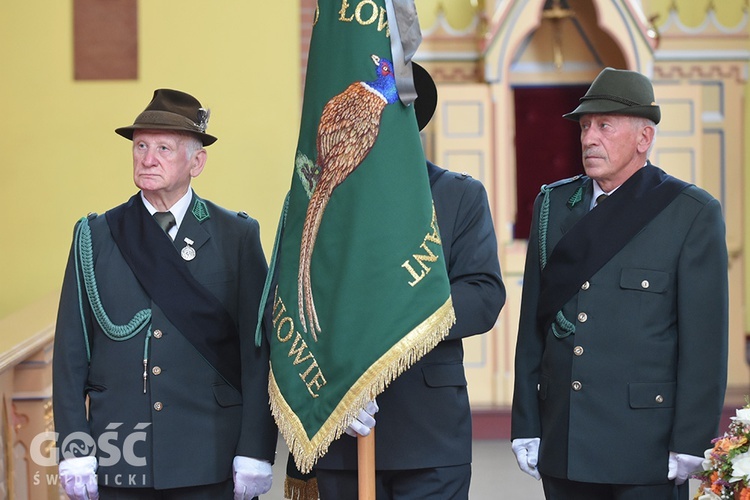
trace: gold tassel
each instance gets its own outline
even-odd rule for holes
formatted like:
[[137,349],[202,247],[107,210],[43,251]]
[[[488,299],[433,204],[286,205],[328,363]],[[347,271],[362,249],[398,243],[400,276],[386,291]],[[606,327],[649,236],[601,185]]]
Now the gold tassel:
[[284,485],[284,498],[294,500],[318,500],[319,497],[318,492],[317,479],[313,478],[307,481],[294,478],[287,476]]

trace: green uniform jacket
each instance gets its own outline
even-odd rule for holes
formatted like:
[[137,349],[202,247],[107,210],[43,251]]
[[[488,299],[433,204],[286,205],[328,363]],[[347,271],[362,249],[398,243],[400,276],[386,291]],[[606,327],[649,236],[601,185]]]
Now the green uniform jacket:
[[[481,182],[466,175],[447,171],[428,162],[427,166],[457,321],[448,337],[390,384],[376,399],[380,409],[376,416],[376,469],[381,470],[397,470],[452,466],[471,463],[471,414],[463,359],[464,355],[462,339],[488,331],[492,328],[505,301],[505,293],[497,253],[497,244],[486,192]],[[357,440],[345,434],[332,443],[327,454],[319,460],[317,467],[321,469],[357,469]]]
[[[254,346],[258,306],[267,270],[266,261],[260,245],[258,222],[243,213],[231,213],[194,195],[191,206],[202,202],[208,211],[208,218],[187,212],[173,244],[176,256],[185,245],[185,237],[190,239],[197,255],[186,263],[191,275],[221,302],[239,331],[242,393],[233,387],[204,358],[145,292],[114,241],[106,216],[90,217],[95,276],[103,307],[113,324],[126,325],[139,310],[152,309],[151,323],[129,340],[115,341],[106,336],[94,316],[85,291],[79,295],[73,249],[66,271],[58,315],[54,348],[53,373],[55,425],[61,454],[89,455],[94,448],[99,464],[98,483],[109,486],[171,488],[217,483],[232,478],[232,460],[235,454],[273,461],[277,435],[268,404],[268,353]],[[146,348],[148,357],[147,385],[144,393],[143,362]],[[92,354],[89,364],[84,338],[84,321]],[[126,210],[142,202],[138,193],[126,203]],[[91,403],[88,417],[85,404],[87,395]],[[184,294],[184,290],[175,286],[174,295]],[[155,236],[168,238],[163,232]],[[127,235],[135,239],[144,235]],[[146,340],[148,330],[153,336]]]
[[[515,385],[512,416],[512,438],[542,438],[538,466],[542,474],[576,481],[619,484],[655,484],[667,482],[669,451],[701,456],[717,432],[726,385],[728,313],[727,251],[720,203],[700,188],[687,186],[613,255],[599,270],[577,282],[577,292],[562,306],[563,315],[576,326],[573,334],[559,339],[538,315],[541,281],[539,226],[543,194],[536,200],[524,276],[522,302],[515,362]],[[549,256],[562,237],[577,224],[587,224],[587,216],[605,207],[609,200],[589,212],[593,189],[591,180],[584,176],[555,184],[550,194],[546,249]],[[581,250],[581,260],[589,259],[598,250],[595,246]],[[625,214],[638,209],[638,200],[627,200]],[[649,164],[646,173],[663,172]]]

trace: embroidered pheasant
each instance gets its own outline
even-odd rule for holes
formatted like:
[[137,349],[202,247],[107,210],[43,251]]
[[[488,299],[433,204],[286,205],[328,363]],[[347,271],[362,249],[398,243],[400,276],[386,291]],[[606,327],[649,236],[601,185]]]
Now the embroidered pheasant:
[[376,66],[377,78],[373,81],[352,83],[341,93],[330,99],[323,109],[317,132],[317,155],[316,164],[319,176],[308,205],[301,239],[298,281],[298,304],[302,328],[307,333],[309,325],[313,338],[317,342],[317,335],[321,330],[313,300],[310,270],[313,250],[324,212],[333,192],[361,163],[372,149],[379,132],[381,115],[386,105],[399,101],[392,63],[373,54],[372,59]]

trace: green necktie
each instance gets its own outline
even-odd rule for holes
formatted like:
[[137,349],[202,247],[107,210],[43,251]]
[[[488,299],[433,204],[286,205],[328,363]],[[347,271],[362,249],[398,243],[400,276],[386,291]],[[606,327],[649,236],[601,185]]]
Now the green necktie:
[[172,226],[176,225],[176,221],[174,216],[171,212],[167,211],[168,212],[157,212],[153,214],[154,218],[159,225],[164,231],[168,236],[170,230]]

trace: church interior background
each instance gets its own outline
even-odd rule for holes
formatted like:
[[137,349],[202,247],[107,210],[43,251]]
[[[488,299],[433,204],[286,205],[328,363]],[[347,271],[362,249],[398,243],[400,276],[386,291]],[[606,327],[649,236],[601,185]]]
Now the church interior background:
[[[750,392],[748,290],[750,272],[744,264],[750,236],[746,222],[748,182],[745,173],[750,156],[746,138],[750,110],[746,99],[750,53],[749,0],[416,0],[424,40],[414,59],[431,72],[439,90],[438,110],[422,136],[427,157],[442,167],[468,173],[482,181],[489,192],[508,300],[492,331],[465,341],[467,372],[477,438],[507,438],[513,381],[513,357],[531,205],[541,185],[581,172],[577,125],[560,117],[574,107],[594,77],[606,66],[640,71],[652,78],[663,116],[651,160],[666,171],[706,189],[724,206],[730,262],[730,349],[727,412],[733,412]],[[0,41],[19,50],[6,51],[0,58],[9,75],[19,76],[2,82],[10,96],[0,133],[10,144],[34,146],[15,132],[31,122],[47,136],[59,135],[72,142],[67,130],[89,134],[106,148],[122,147],[109,129],[99,124],[122,110],[128,120],[143,104],[144,88],[153,89],[166,73],[179,75],[197,95],[218,94],[217,107],[227,109],[224,130],[217,114],[217,131],[224,144],[211,161],[219,168],[234,169],[248,148],[241,140],[232,150],[233,129],[251,129],[247,135],[262,137],[268,131],[271,143],[292,151],[305,75],[306,57],[315,0],[244,6],[181,0],[179,13],[165,1],[112,0],[120,15],[113,18],[125,40],[138,39],[114,59],[125,73],[104,78],[73,72],[73,29],[59,27],[60,18],[73,27],[73,11],[93,2],[71,0],[38,12],[28,4],[7,2],[0,6]],[[85,178],[73,163],[110,162],[110,157],[69,160],[65,168],[83,193],[78,201],[62,203],[56,164],[45,168],[41,196],[59,207],[40,215],[52,225],[19,241],[5,242],[0,251],[5,286],[0,296],[0,499],[58,499],[59,489],[43,480],[57,468],[30,455],[50,456],[52,440],[38,441],[44,432],[53,432],[51,397],[51,347],[59,286],[73,222],[90,207],[108,208],[131,191],[128,177],[124,174],[121,191],[101,187],[101,179]],[[225,184],[201,179],[201,192],[221,200],[243,200],[249,195],[237,186],[252,185],[250,213],[257,215],[265,229],[264,246],[269,248],[289,177],[287,168],[263,170],[264,183],[253,183],[253,171],[225,175]],[[17,155],[6,153],[6,175],[0,194],[0,209],[22,205],[16,191],[29,196],[27,180],[36,170],[34,155]],[[236,102],[254,86],[255,67],[275,68],[277,80],[270,79],[254,106],[277,89],[293,95],[265,113]],[[176,69],[152,54],[182,48],[184,27],[196,22],[190,10],[200,10],[204,36]],[[257,32],[263,40],[274,39],[280,30],[299,30],[274,49],[252,53],[257,64],[238,64],[249,58],[244,46]],[[17,216],[0,219],[3,234],[19,234]],[[371,0],[340,0],[367,15]],[[81,104],[100,103],[115,91],[127,97],[109,106]],[[46,121],[48,100],[57,99],[56,119]],[[185,61],[202,61],[204,72],[196,76]],[[155,19],[173,19],[174,27],[151,22]],[[43,95],[47,84],[54,86],[57,97]],[[122,164],[123,149],[111,154]],[[19,279],[15,268],[22,269],[28,279]],[[101,14],[84,22],[100,23]],[[275,120],[284,119],[293,125],[281,126]],[[59,142],[48,147],[58,153]]]
[[[748,63],[748,5],[747,1],[611,0],[416,0],[424,40],[414,59],[428,69],[438,85],[439,102],[435,116],[422,135],[427,158],[447,169],[467,172],[482,181],[488,190],[498,239],[501,267],[509,298],[492,332],[465,341],[467,373],[477,436],[506,437],[508,432],[507,409],[512,402],[513,360],[525,254],[533,201],[541,185],[582,172],[577,125],[561,118],[562,114],[574,108],[592,80],[605,66],[639,71],[651,77],[663,115],[650,161],[672,174],[703,187],[721,202],[726,220],[730,281],[730,350],[727,406],[744,404],[749,377],[746,343],[747,322],[746,289],[748,279],[744,264],[745,230],[746,99]],[[301,16],[310,15],[315,3],[309,1]]]

